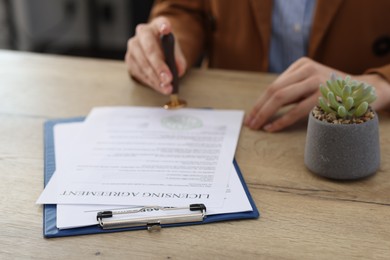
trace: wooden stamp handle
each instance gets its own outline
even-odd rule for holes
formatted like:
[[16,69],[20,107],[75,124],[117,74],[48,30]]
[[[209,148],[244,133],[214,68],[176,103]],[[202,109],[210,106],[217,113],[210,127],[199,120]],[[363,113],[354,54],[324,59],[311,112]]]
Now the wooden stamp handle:
[[172,33],[169,33],[169,34],[161,36],[161,43],[165,58],[165,62],[166,62],[171,72],[173,77],[172,80],[172,85],[173,87],[172,94],[177,94],[179,93],[179,89],[178,74],[175,60],[174,51],[174,47],[175,41],[174,37]]

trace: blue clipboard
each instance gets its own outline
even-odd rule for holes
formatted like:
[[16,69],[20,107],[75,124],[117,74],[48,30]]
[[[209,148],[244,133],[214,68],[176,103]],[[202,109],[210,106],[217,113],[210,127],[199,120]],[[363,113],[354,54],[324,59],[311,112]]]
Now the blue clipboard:
[[[56,204],[47,204],[43,206],[43,234],[45,238],[49,238],[81,235],[116,232],[125,231],[146,229],[146,226],[133,227],[104,230],[97,225],[70,229],[63,229],[61,230],[56,227]],[[78,117],[76,118],[49,120],[44,123],[44,186],[46,186],[54,172],[56,168],[55,163],[54,135],[53,128],[56,124],[63,123],[80,122],[84,121],[85,117]],[[163,227],[169,227],[189,225],[202,224],[224,221],[243,219],[255,219],[260,216],[259,212],[253,200],[244,180],[236,161],[234,159],[233,163],[244,189],[254,211],[234,213],[220,214],[207,216],[202,222],[181,223],[161,225]]]

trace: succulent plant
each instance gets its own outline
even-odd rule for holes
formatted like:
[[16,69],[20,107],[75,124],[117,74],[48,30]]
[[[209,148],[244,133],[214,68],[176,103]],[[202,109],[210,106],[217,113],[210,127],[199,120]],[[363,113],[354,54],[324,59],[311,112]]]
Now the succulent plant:
[[331,79],[326,82],[326,86],[320,84],[320,91],[322,95],[319,99],[319,106],[327,113],[332,113],[341,118],[346,118],[361,117],[366,113],[370,103],[376,99],[375,88],[363,82],[352,80],[350,76],[346,76],[345,79],[337,78],[335,74],[331,74]]

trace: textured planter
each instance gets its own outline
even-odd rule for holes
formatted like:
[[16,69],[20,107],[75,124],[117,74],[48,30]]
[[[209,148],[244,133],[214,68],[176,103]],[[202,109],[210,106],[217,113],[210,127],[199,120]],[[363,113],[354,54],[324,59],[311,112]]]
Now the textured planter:
[[304,160],[306,167],[314,173],[324,177],[342,180],[351,180],[365,177],[373,174],[379,169],[380,163],[380,151],[378,121],[377,113],[373,119],[361,124],[332,124],[327,122],[323,122],[317,119],[310,113],[309,117],[306,141]]

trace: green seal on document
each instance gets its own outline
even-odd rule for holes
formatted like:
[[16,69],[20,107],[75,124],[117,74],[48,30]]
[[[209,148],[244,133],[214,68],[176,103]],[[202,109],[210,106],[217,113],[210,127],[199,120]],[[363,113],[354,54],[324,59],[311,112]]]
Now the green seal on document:
[[202,122],[199,118],[193,116],[185,115],[173,115],[161,119],[161,123],[163,127],[174,130],[189,130],[198,128],[202,127],[203,123]]

